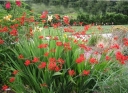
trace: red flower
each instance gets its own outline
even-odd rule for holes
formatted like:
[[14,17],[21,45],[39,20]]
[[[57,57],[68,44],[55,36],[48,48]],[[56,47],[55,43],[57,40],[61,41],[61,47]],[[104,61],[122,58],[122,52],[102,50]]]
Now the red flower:
[[37,47],[40,48],[47,48],[48,44],[41,44]]
[[16,29],[12,29],[12,31],[10,31],[10,35],[15,36],[19,35],[18,34],[18,33]]
[[56,73],[57,72],[61,69],[57,66],[55,68]]
[[92,64],[98,63],[96,62],[98,61],[94,58],[90,58],[89,62]]
[[47,57],[49,54],[49,52],[47,52],[43,54],[45,55],[43,56]]
[[24,64],[27,66],[31,65],[30,64],[30,60],[26,60]]
[[59,42],[56,42],[57,47],[58,46],[62,46],[63,44],[64,43],[57,41]]
[[34,62],[38,62],[40,60],[36,57],[33,57],[35,58],[31,61]]
[[90,74],[90,70],[83,70],[82,75],[89,75]]
[[83,22],[79,22],[79,25],[82,26]]
[[103,48],[104,48],[103,44],[99,44],[98,47]]
[[68,16],[64,16],[63,19],[64,23],[68,25],[69,23],[69,17]]
[[125,63],[125,61],[120,61],[120,64],[124,65]]
[[115,35],[114,40],[118,40],[118,37],[116,36]]
[[21,5],[21,1],[20,0],[16,0],[16,5],[20,7]]
[[42,20],[42,23],[46,23],[46,20]]
[[55,14],[55,17],[58,21],[60,18],[59,14]]
[[15,81],[15,77],[11,77],[9,80],[11,83]]
[[115,44],[110,47],[110,48],[115,49],[113,48],[118,49],[119,49],[119,45],[117,44]]
[[14,75],[16,75],[18,72],[18,70],[15,70],[11,73]]
[[46,67],[46,62],[43,62],[37,67],[41,69]]
[[55,62],[49,62],[48,67],[49,70],[55,70],[56,66],[57,66]]
[[123,55],[119,50],[118,53],[117,51],[115,55],[117,60],[118,60],[123,64],[126,62],[124,61],[128,59],[128,57]]
[[106,56],[105,59],[108,61],[111,59],[110,56]]
[[124,41],[124,45],[127,46],[128,46],[128,41]]
[[0,44],[4,44],[4,40],[0,39]]
[[54,58],[49,58],[49,62],[53,62],[51,63],[56,62],[56,59]]
[[59,63],[64,64],[64,60],[62,58],[58,58],[58,60],[57,60]]
[[9,87],[7,85],[3,85],[2,88],[2,90],[6,91]]
[[70,76],[74,76],[76,74],[74,70],[68,70],[68,72]]
[[84,55],[82,54],[76,59],[76,63],[80,63],[84,61],[85,59]]
[[8,32],[9,28],[8,30],[8,27],[4,26],[0,32]]
[[44,11],[41,16],[40,18],[45,19],[47,16],[48,12],[46,11]]
[[5,7],[6,9],[10,9],[11,8],[11,4],[8,0],[8,2],[6,2]]
[[55,40],[59,40],[57,36],[56,36],[52,39]]
[[23,59],[24,58],[22,54],[21,53],[18,57],[19,59]]
[[85,25],[84,28],[85,32],[86,31],[89,29],[89,25]]

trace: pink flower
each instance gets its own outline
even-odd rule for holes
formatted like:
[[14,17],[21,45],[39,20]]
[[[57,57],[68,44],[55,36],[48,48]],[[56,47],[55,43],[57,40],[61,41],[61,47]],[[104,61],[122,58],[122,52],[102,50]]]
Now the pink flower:
[[20,7],[21,5],[21,1],[20,0],[16,0],[16,5]]
[[7,3],[6,1],[5,7],[6,9],[10,9],[11,7],[11,5],[9,1]]

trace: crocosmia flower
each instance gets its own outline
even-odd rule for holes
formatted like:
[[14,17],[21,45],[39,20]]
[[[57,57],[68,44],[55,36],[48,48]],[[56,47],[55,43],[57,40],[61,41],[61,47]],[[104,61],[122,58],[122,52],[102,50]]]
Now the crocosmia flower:
[[15,77],[11,77],[9,80],[11,83],[15,81]]
[[76,74],[74,70],[68,70],[68,72],[70,76],[74,76]]
[[2,90],[6,91],[9,87],[7,85],[3,85],[2,88]]
[[86,75],[86,76],[90,74],[90,70],[83,70],[82,75]]
[[11,4],[8,0],[8,2],[6,2],[5,7],[6,9],[10,9],[11,8]]
[[16,5],[20,7],[21,5],[21,1],[20,0],[16,0]]

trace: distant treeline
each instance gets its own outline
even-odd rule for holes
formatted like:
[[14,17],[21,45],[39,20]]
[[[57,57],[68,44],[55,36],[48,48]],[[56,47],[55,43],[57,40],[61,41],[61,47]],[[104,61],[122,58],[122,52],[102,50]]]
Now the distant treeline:
[[71,7],[77,10],[78,11],[82,10],[82,11],[87,13],[96,15],[99,14],[103,15],[107,13],[108,12],[122,13],[123,14],[128,15],[128,1],[126,0],[119,0],[121,1],[117,0],[119,1],[113,0],[30,0],[33,1],[35,3],[43,3],[48,6],[52,5],[56,6],[60,6],[61,5],[65,7],[65,8],[69,8]]

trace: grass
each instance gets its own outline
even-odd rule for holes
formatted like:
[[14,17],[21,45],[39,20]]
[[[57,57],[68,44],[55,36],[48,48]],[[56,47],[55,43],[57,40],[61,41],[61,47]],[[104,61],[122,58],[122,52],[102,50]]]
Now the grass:
[[[65,34],[70,35],[70,33],[66,32],[67,33],[63,33],[64,29],[63,31],[64,27],[57,28],[57,30],[52,27],[48,28],[44,28],[43,31],[42,31],[45,36],[53,35],[51,36],[61,35]],[[101,26],[102,30],[98,30],[98,27],[97,29],[98,26],[94,26],[89,29],[86,34],[89,34],[96,33],[94,34],[103,33],[101,34],[106,33],[111,33],[112,29],[112,25],[107,25],[109,26]],[[84,28],[84,26],[72,26],[72,30],[73,28],[75,32],[78,32],[83,30]],[[124,26],[128,28],[128,25],[124,25]],[[49,33],[50,33],[50,34],[49,35]]]

